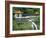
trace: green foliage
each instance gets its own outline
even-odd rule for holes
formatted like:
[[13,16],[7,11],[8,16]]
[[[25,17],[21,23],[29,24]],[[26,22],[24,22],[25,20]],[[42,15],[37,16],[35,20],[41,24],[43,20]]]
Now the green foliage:
[[[24,23],[20,22],[22,23],[17,23],[17,22],[14,18],[13,21],[13,30],[32,30],[32,22],[22,22]],[[33,23],[36,23],[39,31],[40,27],[40,15],[38,18],[38,22],[37,20]],[[35,18],[34,17],[34,19],[35,19]]]
[[40,29],[40,15],[38,18],[38,29]]
[[14,13],[16,9],[18,9],[24,12],[24,13],[31,14],[35,14],[35,12],[38,12],[39,15],[40,12],[40,8],[26,8],[20,7],[22,8],[18,7],[14,8],[16,7],[13,7],[13,13]]
[[14,19],[13,22],[13,30],[31,30],[32,29],[32,25],[31,22],[29,22],[17,23]]

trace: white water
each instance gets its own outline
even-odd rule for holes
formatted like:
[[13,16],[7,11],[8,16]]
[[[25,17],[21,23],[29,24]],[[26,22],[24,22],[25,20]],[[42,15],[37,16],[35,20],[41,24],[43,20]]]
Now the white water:
[[37,26],[32,20],[28,19],[28,21],[32,22],[32,26],[33,30],[35,25],[36,31],[38,29]]
[[[15,18],[28,18],[33,17],[37,17],[35,16],[29,16],[23,17],[21,16],[23,15],[19,14],[19,17],[18,16],[17,14],[15,14]],[[30,19],[27,19],[28,21],[32,23],[32,28],[33,30],[35,25],[36,31],[38,29],[36,24]],[[22,19],[20,19],[20,20],[21,20]]]

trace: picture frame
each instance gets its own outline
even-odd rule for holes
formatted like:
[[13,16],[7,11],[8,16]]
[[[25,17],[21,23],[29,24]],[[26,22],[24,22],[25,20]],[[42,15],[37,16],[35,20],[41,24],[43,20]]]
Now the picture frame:
[[[45,4],[44,3],[37,3],[37,2],[19,2],[19,1],[5,1],[5,37],[18,37],[18,36],[34,36],[34,35],[44,35],[45,34],[45,29],[44,28],[45,28]],[[17,11],[19,7],[19,11],[20,9],[27,9],[27,10],[24,11],[24,14],[25,14],[25,11],[27,11],[26,14],[28,14],[29,13],[30,14],[29,12],[31,11],[32,13],[31,15],[32,15],[30,18],[32,17],[33,19],[35,19],[35,16],[39,15],[40,16],[40,20],[39,20],[40,22],[39,23],[40,23],[39,25],[40,25],[40,27],[38,26],[38,28],[36,27],[36,25],[34,24],[34,22],[31,23],[34,24],[34,27],[36,27],[35,29],[32,30],[31,29],[29,30],[29,28],[28,27],[27,28],[24,28],[24,30],[23,30],[23,26],[20,27],[20,29],[19,29],[19,27],[17,29],[16,26],[13,27],[13,24],[12,24],[14,21],[13,21],[13,17],[15,16],[13,15],[14,9],[16,9],[17,8]],[[31,10],[38,10],[39,7],[40,13],[35,13],[33,14],[33,12]],[[27,17],[21,17],[21,15],[20,16],[21,18],[28,18],[29,19],[28,17],[29,15],[27,15]],[[16,18],[20,19],[17,16],[17,15],[16,15]],[[31,9],[30,11],[28,11],[28,9]],[[15,10],[16,14],[18,11],[16,12],[16,10]],[[24,24],[23,22],[21,25]],[[23,10],[21,11],[22,12]],[[27,21],[25,23],[28,24],[26,23]],[[28,26],[30,27],[29,25]],[[15,8],[13,9],[13,8]],[[35,11],[35,12],[37,12]],[[24,20],[25,21],[25,19]],[[19,25],[18,23],[17,23]],[[21,28],[22,27],[22,29]],[[38,28],[40,28],[38,29]],[[33,17],[32,16],[33,16]],[[20,21],[20,20],[19,20]],[[22,21],[22,20],[21,20]],[[16,23],[16,22],[15,23]],[[38,24],[37,24],[38,25]],[[15,28],[15,29],[14,28]],[[28,29],[27,29],[28,28]],[[13,30],[14,29],[14,30]],[[19,30],[18,30],[19,29]],[[25,30],[26,29],[26,30]],[[20,30],[20,31],[19,31]]]

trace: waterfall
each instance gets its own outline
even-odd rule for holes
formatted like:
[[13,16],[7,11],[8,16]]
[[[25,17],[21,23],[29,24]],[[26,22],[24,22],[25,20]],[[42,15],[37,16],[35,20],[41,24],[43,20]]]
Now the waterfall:
[[35,25],[36,31],[38,29],[37,26],[32,20],[28,19],[28,21],[32,22],[32,28],[33,30]]

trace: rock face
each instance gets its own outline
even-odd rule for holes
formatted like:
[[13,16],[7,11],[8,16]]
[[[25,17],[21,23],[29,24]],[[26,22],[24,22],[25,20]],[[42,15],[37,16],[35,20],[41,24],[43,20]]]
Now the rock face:
[[24,22],[28,22],[27,18],[16,18],[16,22],[20,22],[18,23]]

